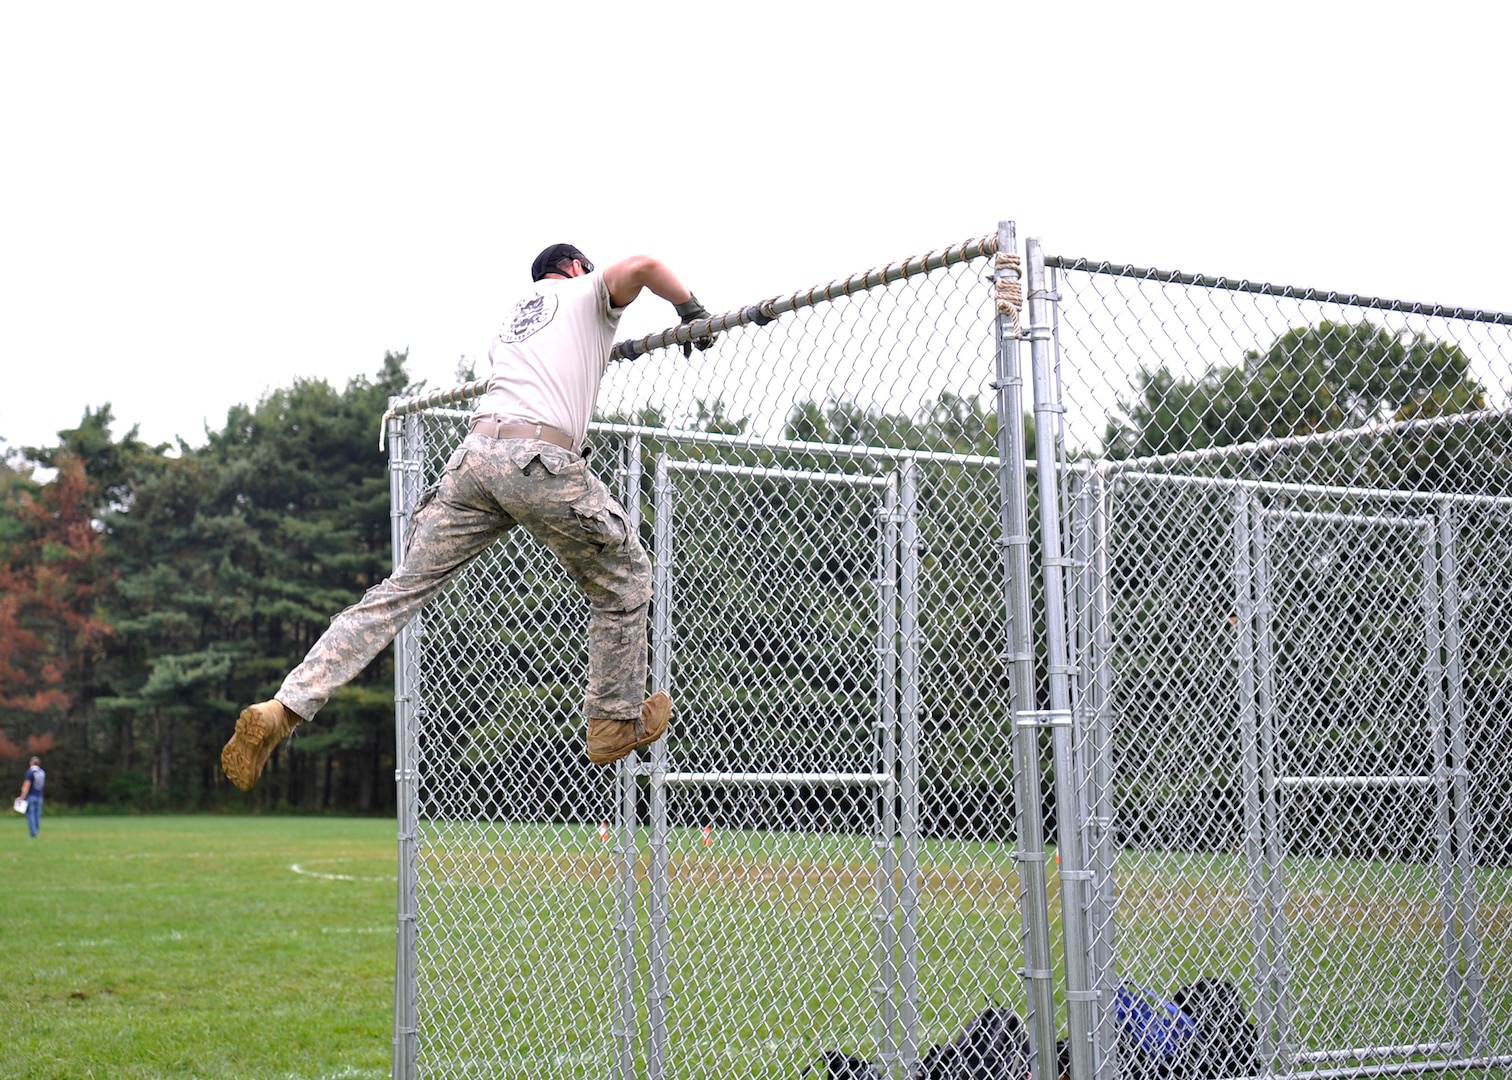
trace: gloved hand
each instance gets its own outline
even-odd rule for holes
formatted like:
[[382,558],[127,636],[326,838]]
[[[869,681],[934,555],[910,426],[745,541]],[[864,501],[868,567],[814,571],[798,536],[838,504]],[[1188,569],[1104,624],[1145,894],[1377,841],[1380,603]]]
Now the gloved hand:
[[[711,317],[709,313],[694,295],[690,294],[689,299],[674,306],[681,323],[685,324]],[[683,343],[682,348],[685,358],[691,356],[691,351],[695,347],[701,351],[707,350],[714,342],[719,335],[715,332],[694,339],[690,342]]]

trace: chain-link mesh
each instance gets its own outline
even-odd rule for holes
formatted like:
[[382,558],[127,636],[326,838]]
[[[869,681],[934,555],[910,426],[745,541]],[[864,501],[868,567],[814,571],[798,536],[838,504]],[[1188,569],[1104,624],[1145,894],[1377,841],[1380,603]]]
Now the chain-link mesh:
[[[776,322],[727,329],[712,349],[685,357],[674,345],[610,367],[601,390],[590,463],[625,502],[654,561],[651,682],[675,700],[669,736],[616,768],[593,768],[583,754],[586,607],[546,552],[515,533],[464,570],[410,630],[415,774],[413,1008],[397,1022],[418,1076],[797,1077],[835,1054],[870,1060],[899,1076],[989,1004],[1016,1005],[1021,964],[1005,677],[991,269],[979,253],[923,273],[881,275],[807,305],[778,304]],[[401,410],[410,434],[396,454],[431,481],[466,432],[468,399],[454,394],[451,406]]]
[[[621,497],[654,561],[650,689],[668,688],[675,704],[669,736],[612,769],[587,764],[579,703],[586,674],[585,605],[546,551],[515,533],[466,568],[399,640],[401,888],[395,1074],[407,1077],[897,1077],[1068,1075],[1074,1080],[1409,1072],[1512,1062],[1512,737],[1508,734],[1512,476],[1508,319],[1083,264],[1028,255],[1029,313],[1018,330],[1015,267],[989,239],[718,317],[716,346],[685,358],[668,334],[621,348],[601,391],[590,464]],[[474,386],[394,410],[396,530],[466,432]],[[945,1045],[962,1034],[988,1044],[994,1005],[1013,1014],[987,1062],[946,1064]],[[1025,443],[1057,464],[1025,485]]]
[[1063,396],[1061,533],[1069,559],[1069,638],[1076,694],[1075,807],[1059,807],[1088,851],[1087,940],[1097,1006],[1089,1050],[1105,1076],[1140,1063],[1126,1002],[1134,983],[1166,998],[1204,978],[1230,984],[1255,1028],[1254,1068],[1276,1074],[1422,1072],[1512,1061],[1512,735],[1508,600],[1512,600],[1512,424],[1508,318],[1050,259],[1051,363]]

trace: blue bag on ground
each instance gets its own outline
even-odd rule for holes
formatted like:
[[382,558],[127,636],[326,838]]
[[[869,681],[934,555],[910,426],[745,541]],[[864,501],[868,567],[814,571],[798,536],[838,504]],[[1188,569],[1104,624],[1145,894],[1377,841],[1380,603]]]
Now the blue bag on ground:
[[1197,1023],[1174,1002],[1168,1001],[1155,992],[1126,980],[1117,990],[1115,996],[1116,1021],[1120,1030],[1129,1040],[1149,1057],[1161,1061],[1169,1061],[1178,1057],[1199,1035]]

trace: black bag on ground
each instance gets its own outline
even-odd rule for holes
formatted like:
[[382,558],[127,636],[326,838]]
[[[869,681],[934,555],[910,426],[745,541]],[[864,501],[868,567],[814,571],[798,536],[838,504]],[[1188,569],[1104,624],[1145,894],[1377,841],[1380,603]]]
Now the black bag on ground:
[[[1027,1080],[1029,1053],[1027,1033],[1018,1016],[1010,1010],[993,1007],[980,1012],[953,1040],[933,1046],[911,1073],[913,1080]],[[874,1063],[837,1050],[821,1053],[826,1080],[883,1080],[883,1070]],[[803,1074],[808,1075],[812,1065]]]
[[1025,1080],[1028,1074],[1029,1048],[1026,1030],[1016,1014],[1007,1009],[992,1007],[979,1014],[953,1040],[933,1047],[923,1058],[915,1075],[918,1080]]
[[1237,989],[1230,983],[1210,978],[1202,978],[1181,988],[1173,996],[1172,1001],[1196,1022],[1199,1036],[1182,1057],[1183,1076],[1195,1080],[1211,1080],[1215,1078],[1255,1076],[1259,1071],[1257,1027],[1247,1017]]

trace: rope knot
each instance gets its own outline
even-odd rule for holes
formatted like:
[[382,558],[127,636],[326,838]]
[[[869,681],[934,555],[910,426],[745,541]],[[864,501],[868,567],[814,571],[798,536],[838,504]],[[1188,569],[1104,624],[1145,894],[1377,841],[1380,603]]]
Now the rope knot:
[[[1020,255],[1013,252],[998,252],[994,257],[994,267],[1000,274],[995,281],[995,291],[996,309],[998,314],[1011,316],[1016,333],[1020,328],[1020,316],[1023,304],[1023,290]],[[1001,276],[1001,271],[1012,271],[1014,276]]]

